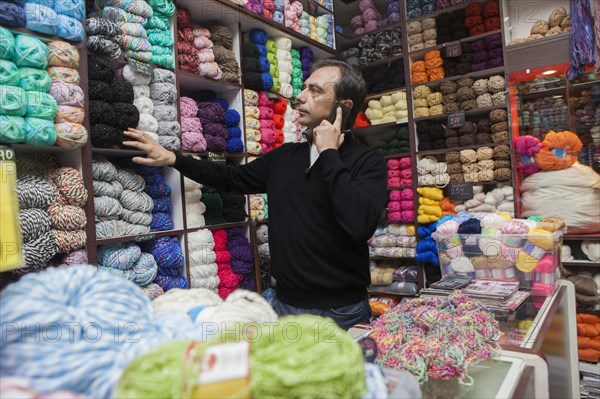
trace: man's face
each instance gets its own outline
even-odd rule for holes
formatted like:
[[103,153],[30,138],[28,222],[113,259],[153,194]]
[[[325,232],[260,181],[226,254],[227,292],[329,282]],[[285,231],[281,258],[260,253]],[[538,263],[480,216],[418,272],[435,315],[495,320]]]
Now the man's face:
[[313,72],[305,82],[303,90],[297,97],[299,104],[296,109],[299,111],[299,122],[303,125],[309,128],[313,128],[319,125],[321,121],[328,118],[330,114],[336,99],[334,87],[335,83],[340,79],[340,70],[336,67],[323,67]]

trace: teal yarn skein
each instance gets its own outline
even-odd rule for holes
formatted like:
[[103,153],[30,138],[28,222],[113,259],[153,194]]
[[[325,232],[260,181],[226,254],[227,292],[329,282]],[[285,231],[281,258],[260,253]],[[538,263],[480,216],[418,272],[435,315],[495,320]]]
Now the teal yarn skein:
[[0,85],[0,114],[12,116],[25,116],[27,104],[27,99],[26,92],[20,88],[15,86]]
[[22,143],[25,139],[25,119],[19,116],[14,116],[0,115],[0,143],[13,144]]
[[57,135],[53,121],[32,117],[25,117],[25,136],[24,143],[29,145],[38,146],[52,146],[56,143]]
[[15,38],[11,31],[0,26],[0,58],[6,60],[12,60],[14,55],[15,42]]
[[27,67],[23,67],[18,69],[18,86],[27,91],[37,91],[41,92],[48,93],[50,89],[52,81],[50,74],[46,70],[34,68]]
[[26,116],[49,120],[53,122],[57,112],[57,103],[53,96],[47,93],[35,91],[26,92],[27,99]]
[[48,48],[42,41],[37,38],[28,35],[18,34],[15,38],[14,52],[12,60],[18,67],[30,67],[42,69],[46,69],[49,55]]
[[8,60],[0,59],[0,85],[18,86],[18,80],[19,70],[17,66],[12,62]]

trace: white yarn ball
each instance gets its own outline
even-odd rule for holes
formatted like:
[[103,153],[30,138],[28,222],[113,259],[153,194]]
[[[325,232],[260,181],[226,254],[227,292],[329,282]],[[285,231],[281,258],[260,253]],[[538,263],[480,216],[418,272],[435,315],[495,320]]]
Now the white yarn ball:
[[217,294],[210,290],[202,288],[183,289],[173,288],[157,298],[152,303],[154,314],[157,314],[163,312],[175,312],[187,314],[188,310],[200,306],[213,306],[221,304],[223,301]]
[[190,279],[192,288],[198,288],[211,290],[211,292],[218,287],[220,282],[220,277],[216,276],[212,276],[204,278],[199,278],[191,277]]
[[140,97],[135,99],[133,104],[137,108],[140,113],[152,114],[154,110],[154,104],[152,100],[147,97]]
[[190,259],[190,264],[195,266],[202,265],[210,264],[216,262],[216,254],[214,250],[210,248],[208,243],[201,247],[195,247],[194,250],[190,251],[189,255]]
[[591,262],[600,262],[600,241],[594,241],[589,240],[581,242],[581,249]]
[[216,263],[209,263],[211,264],[194,265],[190,267],[190,277],[195,278],[206,278],[212,276],[217,276],[218,267]]

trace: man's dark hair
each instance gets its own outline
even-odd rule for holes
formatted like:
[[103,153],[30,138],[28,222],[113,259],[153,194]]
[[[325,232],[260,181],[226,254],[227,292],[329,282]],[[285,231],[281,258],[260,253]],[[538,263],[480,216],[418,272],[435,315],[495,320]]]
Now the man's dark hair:
[[337,99],[347,99],[352,100],[353,106],[348,118],[347,126],[342,126],[342,129],[348,129],[353,126],[357,115],[363,105],[366,95],[367,90],[365,81],[361,74],[354,68],[350,65],[342,61],[331,59],[325,59],[316,62],[313,66],[312,71],[325,67],[337,67],[340,72],[340,77],[334,86],[335,95]]

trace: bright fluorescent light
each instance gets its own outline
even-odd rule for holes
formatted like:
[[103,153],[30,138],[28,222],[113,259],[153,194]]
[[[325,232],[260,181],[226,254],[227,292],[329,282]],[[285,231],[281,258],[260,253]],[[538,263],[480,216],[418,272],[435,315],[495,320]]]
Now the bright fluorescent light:
[[551,75],[556,73],[558,71],[556,70],[548,70],[544,72],[542,72],[542,75]]

